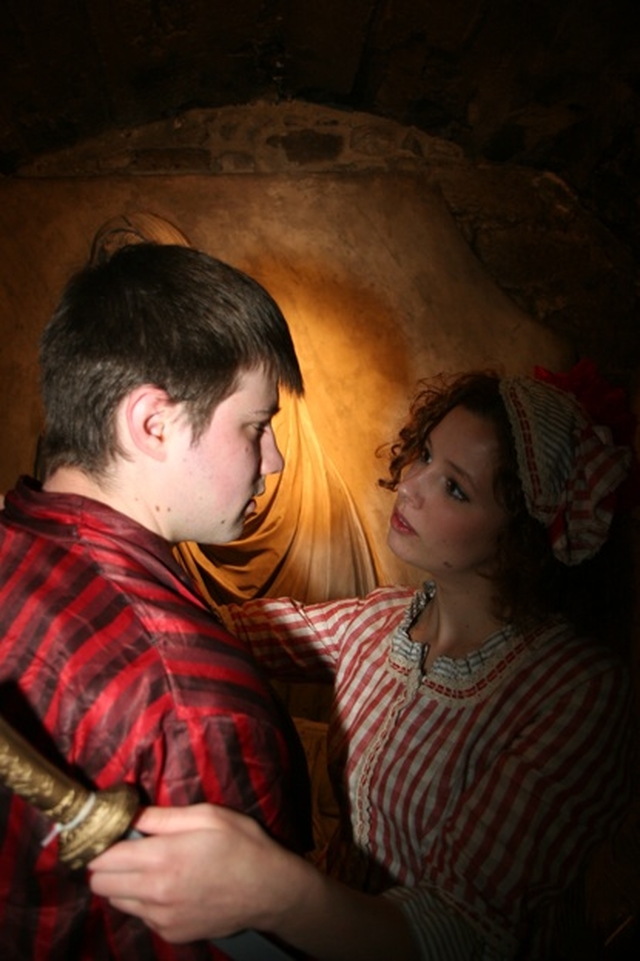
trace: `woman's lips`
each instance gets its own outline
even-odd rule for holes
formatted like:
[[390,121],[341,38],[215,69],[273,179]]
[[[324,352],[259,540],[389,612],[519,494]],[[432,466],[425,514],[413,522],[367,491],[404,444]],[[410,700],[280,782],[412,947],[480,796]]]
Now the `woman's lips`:
[[404,517],[398,510],[394,510],[391,516],[390,523],[394,530],[401,534],[415,534],[414,530]]

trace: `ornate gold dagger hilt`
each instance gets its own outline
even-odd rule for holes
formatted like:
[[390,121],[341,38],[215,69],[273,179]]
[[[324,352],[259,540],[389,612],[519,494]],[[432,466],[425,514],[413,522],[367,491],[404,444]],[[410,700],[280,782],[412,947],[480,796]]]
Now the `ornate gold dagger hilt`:
[[[0,782],[57,823],[43,844],[59,836],[59,857],[72,868],[81,868],[109,846],[124,836],[140,836],[131,825],[140,805],[136,790],[127,784],[109,789],[92,792],[61,772],[45,759],[0,716]],[[247,930],[212,942],[237,961],[292,961],[292,956],[258,932]]]
[[127,833],[141,803],[134,788],[126,784],[100,791],[90,791],[60,771],[44,758],[0,716],[0,781],[55,822],[53,830],[43,843],[48,843],[57,835],[59,839],[59,857],[73,869],[84,867],[89,861]]

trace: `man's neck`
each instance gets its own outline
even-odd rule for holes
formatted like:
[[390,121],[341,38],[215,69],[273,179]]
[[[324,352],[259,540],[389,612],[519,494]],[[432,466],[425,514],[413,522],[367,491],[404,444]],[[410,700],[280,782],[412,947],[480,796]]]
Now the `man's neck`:
[[88,497],[102,502],[112,506],[111,499],[107,486],[78,468],[65,466],[59,468],[43,482],[43,489],[48,492],[78,495]]
[[99,477],[91,475],[76,467],[62,466],[47,477],[42,486],[46,492],[82,496],[106,505],[137,522],[156,533],[163,533],[155,528],[147,515],[143,500],[126,496],[127,486],[122,479],[111,474]]
[[116,466],[103,475],[91,475],[75,467],[60,467],[45,480],[42,488],[48,492],[84,496],[104,504],[128,517],[171,543],[175,541],[169,528],[161,525],[162,516],[158,511],[153,509],[154,500],[153,491],[157,489],[157,479],[153,473],[142,474],[138,463],[124,459],[117,461]]

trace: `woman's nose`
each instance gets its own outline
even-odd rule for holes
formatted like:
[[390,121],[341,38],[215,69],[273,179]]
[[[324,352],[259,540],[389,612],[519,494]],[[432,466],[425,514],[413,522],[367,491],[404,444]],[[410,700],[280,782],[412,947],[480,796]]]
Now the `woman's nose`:
[[428,465],[424,464],[414,463],[407,469],[398,487],[398,493],[413,503],[421,502],[423,495],[422,489]]

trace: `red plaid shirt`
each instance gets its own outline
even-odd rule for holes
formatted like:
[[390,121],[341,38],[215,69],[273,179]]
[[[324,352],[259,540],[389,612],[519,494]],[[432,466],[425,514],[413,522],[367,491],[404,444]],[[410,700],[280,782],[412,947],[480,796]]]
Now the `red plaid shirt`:
[[[88,498],[41,493],[33,483],[23,481],[7,496],[5,512],[0,512],[0,710],[7,721],[57,765],[101,788],[125,782],[137,785],[142,800],[162,805],[182,805],[207,800],[249,813],[287,845],[298,849],[306,843],[306,796],[298,791],[294,757],[300,744],[290,739],[291,729],[245,646],[216,621],[174,559],[169,544],[124,516]],[[137,920],[111,909],[105,901],[91,896],[83,872],[71,872],[57,860],[57,844],[40,847],[52,824],[16,796],[0,786],[0,956],[3,961],[133,961],[225,957],[206,943],[172,948]]]

